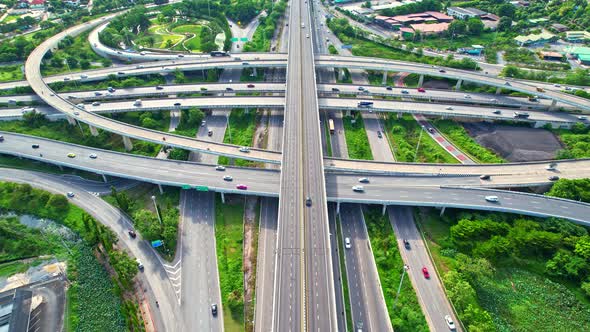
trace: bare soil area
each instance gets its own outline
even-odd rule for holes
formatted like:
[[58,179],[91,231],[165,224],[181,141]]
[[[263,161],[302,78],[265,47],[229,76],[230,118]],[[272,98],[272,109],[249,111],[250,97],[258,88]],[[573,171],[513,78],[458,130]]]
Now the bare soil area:
[[562,144],[554,134],[545,129],[492,124],[483,122],[463,123],[463,125],[468,132],[480,145],[492,150],[508,161],[515,162],[547,160],[554,159],[557,152],[563,148]]

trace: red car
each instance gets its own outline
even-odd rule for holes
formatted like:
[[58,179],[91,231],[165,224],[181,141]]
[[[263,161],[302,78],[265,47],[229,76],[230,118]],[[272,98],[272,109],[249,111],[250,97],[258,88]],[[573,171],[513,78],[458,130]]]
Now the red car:
[[430,278],[430,276],[427,268],[425,267],[423,267],[422,270],[422,272],[425,278],[428,279]]
[[425,93],[427,91],[423,88],[418,88],[417,91],[423,93]]
[[247,87],[249,88],[253,88],[256,86],[253,84],[248,84]]
[[242,190],[247,190],[248,188],[246,185],[240,184],[236,186],[237,189]]

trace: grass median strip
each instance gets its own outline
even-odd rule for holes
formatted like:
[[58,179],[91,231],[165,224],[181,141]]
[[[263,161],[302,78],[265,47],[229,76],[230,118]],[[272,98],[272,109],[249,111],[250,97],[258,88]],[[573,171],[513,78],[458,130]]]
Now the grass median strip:
[[397,161],[404,162],[447,163],[459,163],[456,159],[439,145],[434,140],[427,132],[420,127],[419,123],[414,120],[411,115],[405,114],[400,118],[396,118],[396,115],[386,115],[384,123],[388,134],[388,138],[391,139]]
[[395,307],[393,307],[401,277],[404,263],[399,252],[395,235],[392,227],[387,217],[381,214],[381,207],[371,206],[363,211],[370,241],[373,252],[382,289],[391,322],[394,330],[402,332],[407,331],[429,331],[424,315],[418,302],[417,296],[408,277],[404,281]]
[[373,158],[368,139],[365,129],[363,120],[359,112],[355,117],[345,116],[343,119],[345,136],[350,159],[373,160]]
[[[235,109],[231,113],[229,119],[229,124],[225,132],[224,143],[232,144],[245,147],[250,147],[252,145],[254,134],[256,130],[256,126],[260,116],[258,112],[253,110]],[[239,159],[234,159],[234,165],[239,166],[252,166],[257,164],[251,161]],[[226,165],[230,164],[230,158],[224,156],[220,156],[218,164],[222,165]]]
[[351,310],[351,306],[349,292],[347,275],[345,259],[345,253],[343,245],[342,234],[340,221],[340,217],[338,215],[337,226],[337,234],[336,236],[338,244],[339,260],[340,268],[342,279],[342,285],[343,293],[346,318],[347,325],[349,329],[353,329],[352,315]]
[[215,209],[215,227],[216,247],[223,311],[224,327],[227,332],[244,331],[244,296],[243,273],[243,231],[244,203],[243,196],[232,196],[226,195],[226,204],[221,203],[220,196],[216,196]]

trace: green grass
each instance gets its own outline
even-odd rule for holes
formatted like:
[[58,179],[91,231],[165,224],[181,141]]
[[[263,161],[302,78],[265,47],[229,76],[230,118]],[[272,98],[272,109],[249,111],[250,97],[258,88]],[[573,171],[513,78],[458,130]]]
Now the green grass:
[[372,154],[366,133],[363,120],[359,112],[355,118],[356,122],[353,124],[351,120],[354,118],[347,116],[343,118],[345,136],[348,149],[349,157],[353,159],[373,160]]
[[395,309],[393,306],[399,285],[404,263],[400,255],[395,235],[392,227],[387,217],[381,214],[381,208],[376,206],[371,206],[364,211],[364,215],[374,257],[390,319],[394,330],[402,332],[407,331],[429,331],[428,327],[417,298],[411,283],[407,278],[402,286]]
[[188,25],[183,25],[175,27],[171,31],[175,33],[182,34],[188,33],[195,36],[189,40],[184,42],[184,46],[185,46],[190,50],[194,52],[200,51],[201,43],[200,34],[203,27],[202,25],[186,24]]
[[[251,110],[248,112],[242,109],[233,109],[229,118],[229,125],[226,130],[223,142],[240,146],[247,146],[251,148],[257,123],[259,119],[260,115],[257,111]],[[256,164],[251,161],[238,159],[234,159],[234,164],[238,166],[251,166]],[[221,156],[219,159],[219,164],[224,165],[228,165],[230,162],[228,157]]]
[[216,248],[220,281],[220,285],[223,308],[224,327],[226,331],[234,332],[244,331],[244,302],[243,273],[242,269],[243,263],[243,258],[242,256],[244,203],[243,196],[237,196],[230,198],[226,196],[226,204],[222,204],[220,196],[216,196],[215,209],[215,226]]
[[29,264],[24,263],[20,261],[13,261],[15,262],[11,262],[0,264],[0,277],[8,277],[15,274],[25,272],[29,268]]
[[494,322],[500,331],[516,331],[524,329],[530,331],[581,331],[587,329],[590,324],[590,309],[578,300],[572,292],[565,287],[546,278],[518,268],[497,269],[493,278],[478,282],[477,291],[478,297],[483,308],[490,312],[494,318]]
[[325,132],[325,138],[327,150],[327,156],[330,157],[333,155],[332,152],[331,139],[331,135],[329,130],[328,117],[327,113],[323,113],[325,114],[324,120]]
[[473,159],[478,162],[485,163],[502,163],[505,161],[493,152],[478,144],[466,131],[461,124],[451,120],[442,120],[438,119],[433,122],[437,129],[441,132],[454,144],[459,147],[462,151],[466,153]]
[[2,66],[0,72],[0,82],[22,80],[24,79],[24,75],[21,69],[22,65],[14,65],[12,66]]
[[160,75],[146,75],[123,78],[119,78],[114,75],[110,75],[106,80],[91,83],[71,82],[59,82],[48,84],[52,89],[57,92],[82,91],[105,90],[109,87],[118,88],[152,86],[166,84],[165,79]]
[[2,22],[3,24],[15,22],[18,21],[16,20],[22,16],[19,15],[7,15]]
[[348,285],[347,274],[345,262],[344,246],[343,245],[341,226],[340,222],[340,218],[338,215],[337,228],[337,232],[336,236],[339,250],[339,261],[342,280],[341,280],[343,292],[345,312],[347,324],[348,328],[353,330],[354,326],[352,320],[351,306],[350,301]]
[[[458,163],[458,161],[432,139],[425,130],[419,139],[422,130],[419,124],[415,121],[411,115],[405,114],[399,120],[394,113],[386,116],[384,123],[389,138],[394,148],[394,154],[397,161],[404,162],[443,163]],[[420,144],[416,158],[416,148],[419,140]]]

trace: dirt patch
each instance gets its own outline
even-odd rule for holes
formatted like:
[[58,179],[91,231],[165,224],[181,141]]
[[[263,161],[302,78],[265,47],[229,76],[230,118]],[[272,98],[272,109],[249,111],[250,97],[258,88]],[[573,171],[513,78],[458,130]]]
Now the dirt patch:
[[492,150],[508,161],[515,162],[547,160],[554,159],[557,152],[563,148],[562,144],[554,134],[546,129],[490,124],[492,123],[476,122],[474,123],[463,123],[466,130],[478,143],[487,148]]
[[423,87],[425,88],[440,89],[450,89],[451,86],[448,81],[434,80],[428,80],[423,83]]

